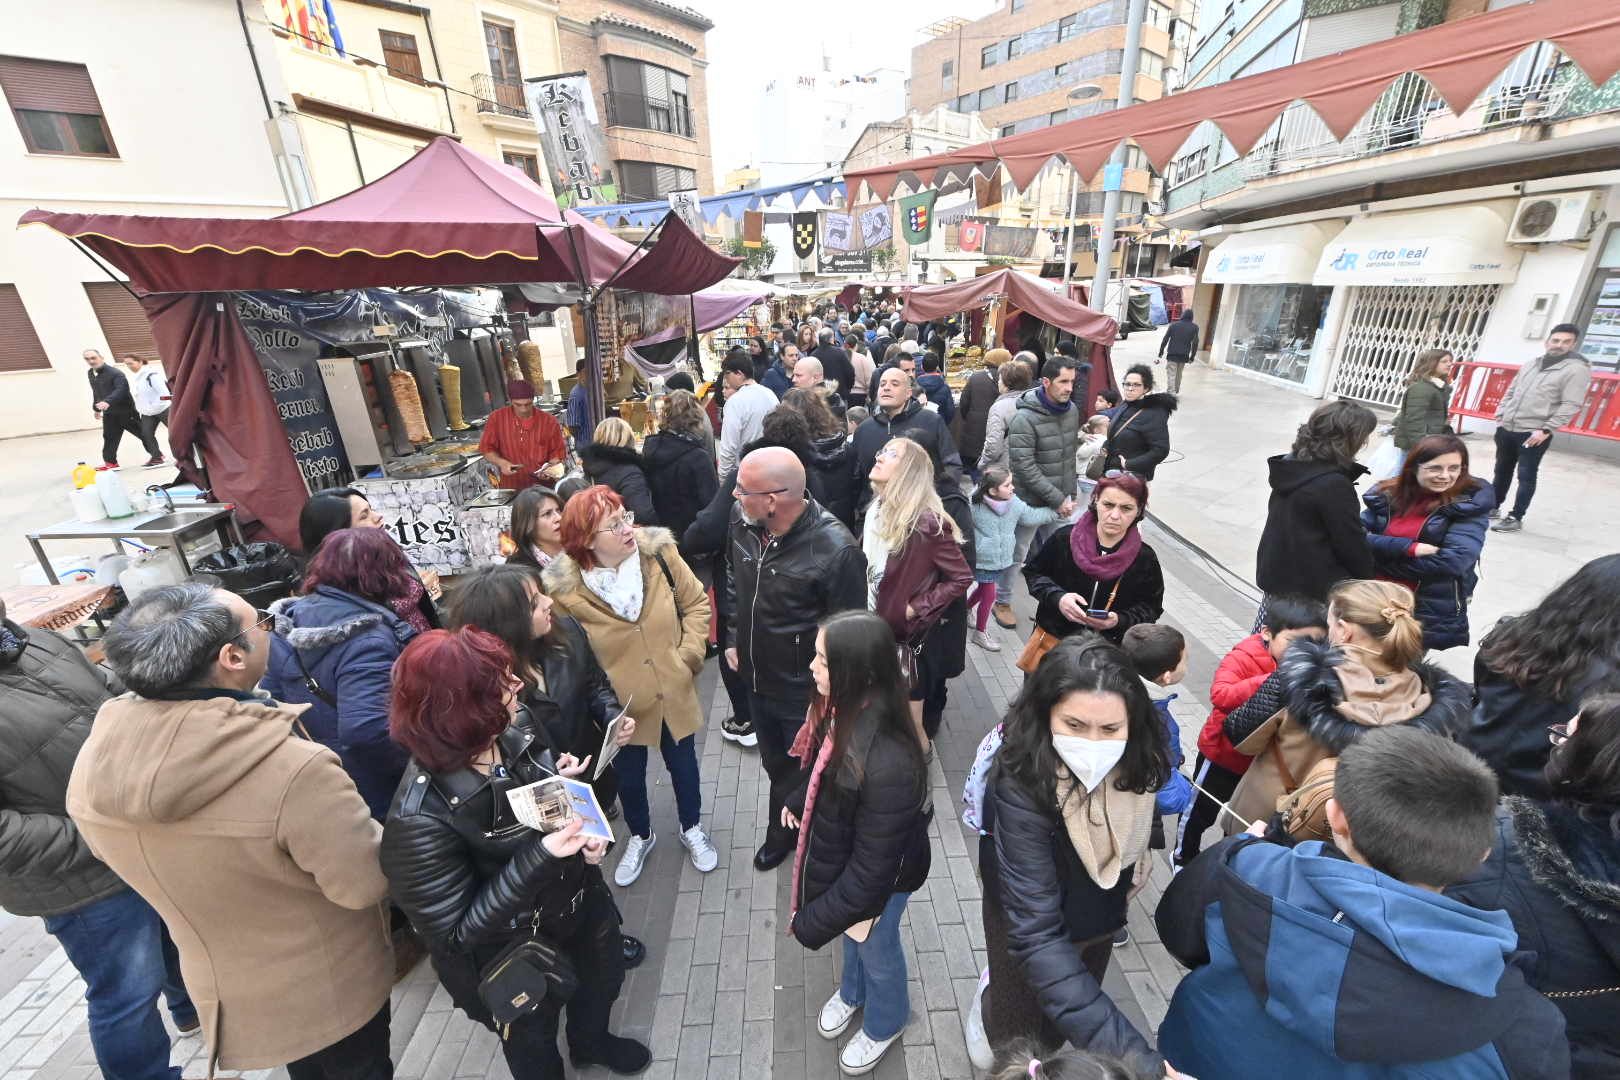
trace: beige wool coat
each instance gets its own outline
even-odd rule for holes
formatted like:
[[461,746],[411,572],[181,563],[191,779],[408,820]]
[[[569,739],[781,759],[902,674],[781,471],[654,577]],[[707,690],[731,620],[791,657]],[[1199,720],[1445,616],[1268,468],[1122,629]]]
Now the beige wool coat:
[[294,733],[300,707],[227,696],[161,701],[126,694],[104,703],[71,773],[66,808],[94,853],[160,913],[178,948],[184,980],[199,1013],[211,1065],[240,1070],[280,1066],[333,1044],[366,1024],[388,999],[394,973],[384,900],[389,890],[377,856],[381,831],[334,752]]
[[[711,609],[705,589],[680,556],[670,531],[659,528],[636,528],[643,585],[643,603],[637,622],[622,618],[584,584],[578,564],[567,555],[558,556],[543,572],[545,590],[555,603],[581,624],[621,703],[625,703],[636,722],[632,745],[658,747],[663,726],[668,728],[677,741],[701,729],[702,719],[695,681],[705,662]],[[661,557],[674,583],[673,593],[656,557]]]

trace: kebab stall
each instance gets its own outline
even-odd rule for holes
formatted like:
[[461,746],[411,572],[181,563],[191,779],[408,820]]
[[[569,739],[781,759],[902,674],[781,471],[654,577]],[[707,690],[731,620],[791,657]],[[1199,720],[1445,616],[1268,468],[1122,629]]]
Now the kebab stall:
[[[608,289],[686,296],[725,278],[739,260],[719,255],[672,216],[635,248],[556,202],[523,174],[440,137],[387,176],[324,204],[266,220],[27,212],[20,222],[51,227],[126,275],[147,314],[171,384],[170,442],[183,473],[239,508],[245,524],[293,548],[298,546],[297,518],[311,484],[348,471],[394,507],[410,554],[422,565],[456,571],[466,544],[441,540],[458,529],[450,509],[463,509],[486,489],[469,432],[449,430],[444,357],[461,356],[452,379],[466,423],[504,404],[504,367],[514,339],[493,306],[486,322],[455,328],[387,309],[414,288],[455,289],[528,283],[560,283],[575,290],[587,325],[587,391],[593,422],[603,416],[602,347],[597,338],[596,306]],[[290,366],[264,363],[246,324],[260,321],[260,342],[287,342],[288,325],[265,294],[311,292],[378,307],[369,340],[334,344],[329,354]],[[378,475],[366,480],[354,458],[375,456]]]

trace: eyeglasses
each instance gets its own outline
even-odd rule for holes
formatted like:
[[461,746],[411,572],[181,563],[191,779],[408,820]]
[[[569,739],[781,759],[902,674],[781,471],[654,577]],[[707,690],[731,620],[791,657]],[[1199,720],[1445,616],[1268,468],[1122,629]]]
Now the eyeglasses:
[[734,489],[734,496],[739,499],[757,496],[772,495],[785,492],[790,489],[786,487],[782,487],[754,492],[748,491],[739,486]]
[[1126,381],[1121,384],[1123,388],[1130,389],[1141,389],[1145,387],[1145,384],[1139,381]]
[[1552,745],[1557,746],[1564,744],[1571,736],[1567,722],[1548,725],[1549,741]]
[[240,630],[226,641],[233,642],[254,629],[266,628],[273,624],[275,615],[266,609],[255,609],[256,621],[248,627]]
[[635,521],[634,513],[630,511],[625,511],[622,516],[615,521],[608,522],[603,528],[595,530],[599,533],[617,533],[633,529]]
[[1426,475],[1459,474],[1463,471],[1460,465],[1447,466],[1431,464],[1420,465],[1417,471]]

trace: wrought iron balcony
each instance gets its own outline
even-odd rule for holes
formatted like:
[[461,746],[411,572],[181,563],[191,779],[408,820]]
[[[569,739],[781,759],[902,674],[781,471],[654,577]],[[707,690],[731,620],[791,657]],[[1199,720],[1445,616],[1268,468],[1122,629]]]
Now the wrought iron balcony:
[[530,117],[526,102],[523,84],[519,79],[494,76],[480,73],[473,76],[473,92],[477,100],[477,108],[480,113],[489,113],[523,119]]
[[655,98],[641,93],[609,90],[603,93],[606,123],[611,126],[620,126],[665,132],[688,138],[695,137],[691,111],[681,95],[672,95],[666,99]]

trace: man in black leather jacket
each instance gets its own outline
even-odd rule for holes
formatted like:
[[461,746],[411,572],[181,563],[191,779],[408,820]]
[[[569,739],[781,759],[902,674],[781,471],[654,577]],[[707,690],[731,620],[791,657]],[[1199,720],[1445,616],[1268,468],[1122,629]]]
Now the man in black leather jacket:
[[801,461],[786,448],[768,446],[746,455],[739,469],[734,493],[742,513],[731,525],[725,589],[728,608],[735,613],[729,630],[724,661],[742,676],[764,768],[772,781],[767,835],[754,860],[757,870],[771,870],[794,850],[796,836],[780,822],[783,799],[797,771],[787,750],[805,717],[813,687],[809,672],[819,622],[839,611],[867,606],[866,559],[849,530],[805,493],[806,475]]

